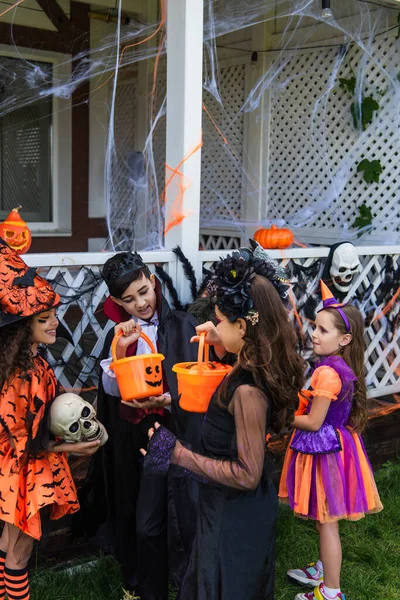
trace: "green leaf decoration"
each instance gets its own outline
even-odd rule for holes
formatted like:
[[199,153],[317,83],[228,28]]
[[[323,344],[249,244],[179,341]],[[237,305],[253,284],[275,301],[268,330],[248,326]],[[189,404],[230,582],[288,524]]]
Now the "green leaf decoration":
[[[359,214],[352,225],[351,228],[361,229],[368,226],[372,224],[373,216],[371,211],[369,207],[364,203],[359,208]],[[364,232],[359,232],[356,237],[360,237]]]
[[357,165],[357,172],[363,172],[363,177],[367,184],[372,182],[379,183],[380,177],[381,172],[382,173],[383,169],[380,161],[378,160],[369,161],[368,159],[364,159]]
[[356,82],[356,78],[357,77],[353,76],[352,77],[348,79],[344,78],[340,78],[339,81],[339,87],[344,90],[347,91],[353,98],[355,91]]
[[372,122],[375,111],[379,110],[379,103],[372,97],[370,96],[362,99],[361,107],[359,103],[353,103],[351,106],[351,114],[352,112],[354,126],[358,129],[360,124],[359,121],[361,115],[361,126],[363,131],[365,131],[366,127]]

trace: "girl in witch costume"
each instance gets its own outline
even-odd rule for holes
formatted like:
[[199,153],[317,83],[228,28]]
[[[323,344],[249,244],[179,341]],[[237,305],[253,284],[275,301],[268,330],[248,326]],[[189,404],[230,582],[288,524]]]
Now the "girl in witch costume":
[[295,429],[286,454],[281,479],[279,495],[282,500],[289,503],[296,516],[315,519],[320,538],[320,557],[316,563],[311,563],[305,568],[288,570],[288,575],[300,583],[314,587],[313,591],[296,595],[296,600],[346,600],[340,589],[341,551],[338,523],[340,519],[359,520],[367,513],[379,512],[382,508],[369,461],[359,434],[366,424],[368,416],[364,367],[364,324],[360,313],[353,305],[340,303],[335,299],[327,286],[321,281],[323,309],[317,314],[313,336],[314,353],[321,358],[311,378],[312,390],[302,391],[310,399],[304,414],[296,416],[294,422]]
[[59,297],[48,283],[25,264],[15,252],[0,239],[0,518],[4,523],[0,544],[0,600],[4,599],[6,592],[9,599],[25,600],[30,597],[27,570],[27,564],[32,551],[34,540],[41,538],[41,525],[40,510],[46,506],[50,508],[50,517],[56,519],[79,509],[75,487],[64,452],[69,451],[90,455],[98,448],[98,442],[82,444],[59,444],[51,442],[47,426],[47,407],[56,394],[56,379],[50,366],[38,353],[38,343],[50,344],[55,342],[58,322],[55,313],[55,307],[59,302]]
[[183,600],[214,600],[237,599],[272,600],[274,596],[275,533],[278,510],[277,494],[271,479],[271,464],[266,455],[266,434],[269,427],[279,431],[293,420],[298,393],[303,383],[304,362],[296,352],[296,336],[282,301],[286,297],[288,288],[281,276],[286,274],[263,252],[263,258],[255,258],[251,251],[244,250],[234,253],[215,265],[212,281],[216,295],[217,326],[207,323],[197,327],[197,332],[206,331],[206,341],[210,344],[223,345],[227,351],[237,355],[236,364],[212,397],[202,430],[202,450],[199,454],[189,449],[168,430],[157,425],[149,433],[150,440],[145,458],[145,471],[149,473],[194,478],[201,481],[196,538],[179,597]]
[[[175,480],[169,483],[146,476],[143,472],[140,448],[147,443],[147,431],[157,420],[171,428],[195,447],[199,440],[203,415],[186,412],[179,407],[176,376],[172,371],[174,363],[197,360],[197,349],[189,340],[195,333],[195,319],[187,313],[171,309],[162,294],[159,280],[152,274],[138,253],[122,252],[110,258],[103,267],[102,274],[110,293],[104,305],[104,314],[117,324],[106,338],[101,365],[102,369],[99,385],[97,408],[98,419],[107,427],[109,441],[94,458],[82,496],[83,513],[77,517],[87,529],[89,535],[96,535],[96,540],[103,549],[114,553],[120,565],[124,588],[128,591],[137,593],[146,600],[167,600],[169,578],[178,586],[183,574],[195,532],[198,483]],[[165,357],[163,364],[163,389],[157,388],[152,398],[122,404],[116,379],[110,367],[110,345],[115,332],[121,330],[124,334],[118,341],[117,358],[149,353],[150,349],[139,336],[137,323]]]

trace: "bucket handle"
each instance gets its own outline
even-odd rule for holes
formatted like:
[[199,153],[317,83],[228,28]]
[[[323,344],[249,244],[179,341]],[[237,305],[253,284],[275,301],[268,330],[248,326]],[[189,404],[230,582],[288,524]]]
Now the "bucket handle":
[[[118,340],[123,334],[121,330],[119,330],[115,335],[112,341],[111,351],[112,355],[113,362],[115,362],[119,359],[116,358],[116,348]],[[150,348],[152,354],[156,354],[157,352],[152,342],[147,335],[142,332],[140,332],[140,337],[147,343]]]
[[[209,345],[205,342],[206,332],[201,332],[200,335],[198,354],[198,360],[199,366],[201,366],[205,363],[209,363]],[[203,355],[204,353],[204,357],[203,359]]]

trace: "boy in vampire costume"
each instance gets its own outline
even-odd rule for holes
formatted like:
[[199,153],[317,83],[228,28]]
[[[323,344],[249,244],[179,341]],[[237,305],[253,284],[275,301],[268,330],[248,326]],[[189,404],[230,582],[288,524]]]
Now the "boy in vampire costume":
[[[105,550],[113,552],[120,564],[125,590],[137,592],[144,600],[168,600],[168,579],[178,586],[185,570],[196,528],[197,483],[173,479],[167,483],[161,478],[147,477],[143,472],[140,448],[147,443],[147,432],[156,421],[161,422],[194,448],[198,446],[203,415],[186,412],[179,407],[176,375],[171,371],[174,363],[197,360],[197,345],[189,342],[195,334],[196,319],[187,313],[171,309],[162,294],[160,282],[149,270],[138,253],[122,252],[109,259],[104,266],[102,274],[110,293],[104,305],[104,314],[118,325],[106,337],[101,365],[97,411],[99,420],[106,426],[110,439],[92,462],[82,496],[84,520],[80,522]],[[115,330],[133,319],[140,324],[143,331],[166,358],[162,363],[164,389],[159,391],[160,396],[129,406],[121,402],[117,383],[110,368],[110,347]],[[123,354],[130,356],[149,352],[142,339],[130,344],[130,336],[126,333],[119,339],[123,346]]]

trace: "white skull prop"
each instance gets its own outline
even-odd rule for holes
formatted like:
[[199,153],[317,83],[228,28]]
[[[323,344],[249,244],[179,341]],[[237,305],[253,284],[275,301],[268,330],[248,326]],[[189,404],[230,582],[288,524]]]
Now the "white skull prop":
[[55,436],[60,438],[67,442],[87,442],[100,440],[102,445],[107,441],[108,437],[106,429],[96,418],[96,412],[92,405],[84,400],[79,396],[73,393],[65,393],[56,397],[51,406],[50,411],[50,430]]
[[346,242],[337,247],[333,253],[331,266],[329,271],[333,284],[340,292],[345,293],[349,291],[355,275],[360,270],[360,263],[356,249],[353,244]]

